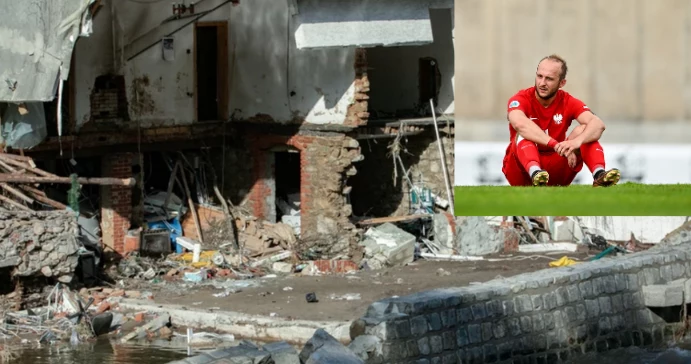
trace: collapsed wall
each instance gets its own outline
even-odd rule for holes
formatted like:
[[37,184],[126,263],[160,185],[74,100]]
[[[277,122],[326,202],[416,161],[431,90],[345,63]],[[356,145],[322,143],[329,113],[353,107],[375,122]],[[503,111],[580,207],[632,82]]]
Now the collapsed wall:
[[599,352],[633,345],[644,347],[665,343],[674,337],[677,324],[667,323],[644,305],[642,286],[667,283],[682,278],[691,278],[691,240],[683,244],[663,246],[613,259],[605,259],[493,280],[484,284],[459,288],[440,289],[397,298],[386,299],[372,304],[363,318],[354,322],[350,332],[355,341],[350,345],[366,348],[368,363],[429,363],[540,362],[554,363],[595,351]]
[[19,212],[0,210],[0,268],[13,270],[13,277],[34,277],[38,276],[55,277],[62,281],[70,281],[78,263],[78,250],[79,246],[77,242],[78,226],[74,213],[66,211]]
[[[375,139],[360,141],[364,161],[358,163],[358,174],[352,178],[350,184],[353,188],[352,198],[353,210],[356,215],[379,216],[398,216],[410,214],[411,205],[410,188],[398,161],[394,169],[394,161],[391,155],[390,144],[392,140],[386,139],[380,140]],[[402,138],[400,156],[412,182],[420,187],[424,187],[429,189],[440,198],[447,200],[444,176],[439,148],[433,128],[430,126],[423,134]],[[454,152],[453,137],[439,131],[445,156],[447,172],[453,179],[454,171]]]

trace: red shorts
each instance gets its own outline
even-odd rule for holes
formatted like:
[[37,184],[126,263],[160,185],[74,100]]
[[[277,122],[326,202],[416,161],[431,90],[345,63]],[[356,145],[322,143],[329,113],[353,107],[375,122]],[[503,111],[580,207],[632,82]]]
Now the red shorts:
[[[548,186],[569,186],[583,167],[583,161],[579,153],[575,168],[571,168],[568,164],[567,158],[561,156],[554,152],[540,152],[540,164],[541,168],[549,173],[549,177]],[[533,186],[530,175],[524,169],[517,157],[515,153],[515,149],[509,145],[506,150],[506,153],[504,158],[502,171],[511,186]]]

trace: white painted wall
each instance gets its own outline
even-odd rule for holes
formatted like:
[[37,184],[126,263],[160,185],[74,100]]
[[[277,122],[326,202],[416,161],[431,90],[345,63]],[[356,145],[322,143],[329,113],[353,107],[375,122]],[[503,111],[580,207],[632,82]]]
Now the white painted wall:
[[[354,64],[354,48],[298,51],[294,39],[294,23],[285,0],[255,0],[234,6],[228,3],[199,21],[229,21],[229,112],[235,119],[244,119],[260,114],[268,115],[280,123],[303,117],[310,123],[342,123],[353,98]],[[173,14],[170,2],[153,2],[145,4],[137,2],[119,1],[115,5],[115,38],[119,41],[113,62],[111,23],[107,8],[102,8],[94,24],[94,34],[89,40],[79,42],[77,54],[78,73],[77,102],[78,127],[82,125],[89,113],[89,98],[95,77],[112,69],[114,63],[123,65],[118,69],[125,74],[131,119],[140,121],[142,126],[186,124],[194,123],[194,98],[187,93],[193,94],[193,26],[189,25],[173,35],[175,46],[175,61],[163,61],[160,39],[172,27],[190,22],[191,18],[178,20],[160,27],[163,20]],[[138,38],[142,44],[156,44],[129,61],[122,62],[125,46]],[[197,13],[223,3],[223,0],[200,1],[196,9]]]
[[438,112],[449,114],[454,114],[454,88],[453,84],[454,74],[453,19],[453,9],[430,9],[430,14],[434,40],[432,44],[420,46],[384,47],[371,48],[367,50],[367,56],[369,69],[368,74],[371,83],[370,98],[370,111],[377,109],[390,112],[400,109],[413,109],[418,102],[419,95],[418,86],[418,59],[424,57],[434,57],[438,62],[442,79],[442,83],[440,91]]
[[113,71],[113,49],[112,28],[111,23],[112,15],[108,6],[104,6],[93,19],[93,33],[88,37],[79,38],[75,46],[75,64],[72,65],[74,72],[74,78],[70,81],[75,82],[75,97],[76,125],[79,127],[88,121],[90,117],[90,96],[93,89],[96,77]]
[[635,238],[644,243],[658,243],[670,232],[679,227],[687,221],[687,217],[683,216],[582,216],[580,219],[582,224],[589,230],[602,236],[609,240],[625,241],[630,239],[632,232]]

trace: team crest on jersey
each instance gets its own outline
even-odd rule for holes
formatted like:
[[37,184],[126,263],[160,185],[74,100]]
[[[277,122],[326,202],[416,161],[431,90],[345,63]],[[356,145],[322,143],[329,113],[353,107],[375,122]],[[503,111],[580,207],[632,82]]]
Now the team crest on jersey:
[[509,105],[509,108],[515,108],[519,106],[520,104],[517,100],[513,100]]
[[555,114],[553,117],[554,122],[557,124],[561,124],[563,117],[561,114]]

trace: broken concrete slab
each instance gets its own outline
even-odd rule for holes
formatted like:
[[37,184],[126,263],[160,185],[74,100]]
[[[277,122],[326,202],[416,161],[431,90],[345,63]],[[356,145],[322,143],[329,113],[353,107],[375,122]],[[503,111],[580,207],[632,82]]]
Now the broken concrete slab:
[[[650,307],[662,307],[679,306],[684,303],[685,289],[688,280],[684,279],[673,281],[666,284],[652,285],[642,286],[642,292],[645,306]],[[691,289],[691,282],[689,286]]]
[[552,238],[556,241],[572,241],[577,242],[582,241],[583,237],[583,233],[581,229],[578,225],[574,220],[569,218],[569,219],[562,221],[554,221],[554,229]]
[[276,317],[261,316],[229,311],[216,311],[196,308],[187,306],[167,304],[154,304],[146,300],[122,299],[119,303],[120,308],[138,311],[144,311],[154,313],[165,313],[170,314],[172,320],[177,325],[200,329],[212,329],[253,340],[283,340],[290,343],[302,344],[310,340],[316,328],[323,328],[343,343],[350,343],[350,322],[294,320]]
[[450,218],[453,219],[453,215],[449,218],[446,214],[433,214],[434,242],[435,246],[439,249],[438,254],[452,254],[454,249],[455,235],[455,229],[452,227]]
[[382,355],[382,346],[381,339],[376,336],[372,335],[358,335],[347,347],[356,354],[361,360],[367,361],[368,359],[378,357]]
[[683,244],[681,243],[691,242],[691,219],[676,229],[667,234],[660,242],[661,244],[676,245]]
[[568,243],[560,242],[558,243],[550,243],[528,244],[523,244],[519,246],[519,252],[526,253],[533,253],[555,251],[561,251],[576,252],[578,249],[578,245],[574,243]]
[[468,216],[458,227],[458,231],[456,241],[456,248],[460,255],[478,256],[492,254],[501,251],[504,247],[504,231],[498,226],[493,226],[489,225],[483,216]]
[[306,364],[324,364],[331,363],[354,364],[362,364],[366,363],[352,351],[342,344],[332,336],[322,329],[317,329],[311,339],[305,345],[299,355],[300,361]]
[[182,360],[173,362],[168,364],[188,364],[211,363],[249,364],[280,364],[280,362],[275,362],[272,358],[270,353],[249,343],[241,343],[240,345],[216,350],[204,353]]
[[368,266],[372,269],[379,269],[388,266],[395,266],[408,264],[414,262],[415,242],[417,237],[399,228],[395,225],[391,223],[386,223],[377,227],[369,229],[365,234],[365,239],[359,244],[365,248],[365,260]]

